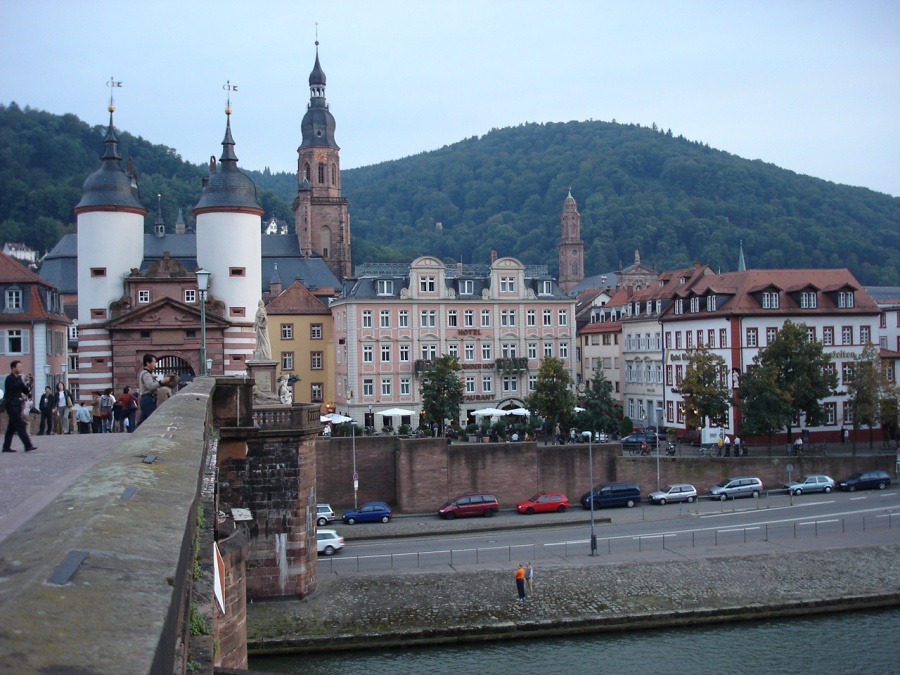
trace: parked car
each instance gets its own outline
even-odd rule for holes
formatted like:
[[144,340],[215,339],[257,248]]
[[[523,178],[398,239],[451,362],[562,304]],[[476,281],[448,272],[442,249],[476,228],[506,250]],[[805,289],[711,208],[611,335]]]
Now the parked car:
[[700,446],[701,434],[700,429],[686,429],[684,430],[679,430],[676,436],[676,442],[693,446]]
[[803,476],[798,480],[785,484],[784,487],[792,494],[799,495],[805,492],[820,492],[829,493],[833,490],[835,481],[827,475],[810,475],[808,476]]
[[653,503],[663,505],[669,502],[682,502],[693,503],[697,497],[697,491],[693,485],[687,484],[675,484],[665,486],[662,490],[653,492],[648,495],[649,501]]
[[640,489],[636,483],[615,483],[599,484],[590,492],[584,494],[579,501],[584,509],[590,509],[592,500],[594,509],[617,506],[625,506],[630,508],[640,501]]
[[386,503],[382,502],[367,502],[357,509],[346,512],[341,516],[344,523],[352,525],[358,522],[377,522],[388,523],[392,515],[392,511]]
[[342,550],[344,545],[344,541],[343,537],[339,535],[337,531],[332,529],[319,529],[317,532],[317,550],[318,554],[323,554],[329,556]]
[[889,474],[884,471],[864,471],[855,473],[849,477],[837,483],[839,489],[852,492],[858,489],[877,489],[882,490],[891,485],[891,480]]
[[643,443],[646,443],[649,449],[655,452],[657,441],[657,436],[651,432],[649,433],[633,433],[625,437],[620,441],[623,447],[623,451],[629,451],[631,452],[640,450]]
[[517,512],[529,515],[536,513],[549,512],[565,512],[570,506],[569,501],[566,495],[558,492],[553,492],[549,493],[539,493],[527,500],[521,501],[517,504]]
[[709,493],[711,497],[724,501],[729,498],[750,497],[759,497],[763,489],[762,483],[760,479],[756,477],[739,476],[729,478],[710,488]]
[[323,504],[317,504],[317,525],[320,527],[325,525],[329,522],[334,521],[336,517],[334,512],[330,505],[322,503]]
[[471,493],[462,495],[443,504],[438,511],[438,515],[445,519],[451,520],[457,517],[478,516],[490,517],[499,510],[499,503],[493,495],[485,493]]

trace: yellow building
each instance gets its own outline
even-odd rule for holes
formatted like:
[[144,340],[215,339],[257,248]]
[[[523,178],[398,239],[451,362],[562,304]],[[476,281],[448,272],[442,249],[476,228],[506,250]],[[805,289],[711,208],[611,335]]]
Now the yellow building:
[[293,401],[318,403],[326,412],[326,406],[334,401],[334,370],[333,357],[334,351],[331,313],[329,307],[299,282],[295,282],[270,301],[267,306],[269,335],[273,358],[278,362],[277,375],[290,374],[292,381]]

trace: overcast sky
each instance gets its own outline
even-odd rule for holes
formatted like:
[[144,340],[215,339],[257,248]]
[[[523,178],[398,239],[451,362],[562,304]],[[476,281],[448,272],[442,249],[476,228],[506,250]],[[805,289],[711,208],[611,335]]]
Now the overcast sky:
[[227,80],[239,86],[232,96],[232,127],[242,168],[295,172],[301,120],[309,98],[308,77],[314,63],[317,24],[321,64],[327,76],[326,98],[337,121],[336,135],[345,169],[407,156],[522,122],[560,122],[591,119],[658,126],[748,159],[760,159],[803,174],[900,196],[900,3],[895,0],[616,1],[586,0],[306,1],[94,0],[0,0],[0,102],[76,115],[89,124],[106,124],[110,76],[124,83],[116,92],[116,127],[175,149],[184,159],[200,164],[221,153]]

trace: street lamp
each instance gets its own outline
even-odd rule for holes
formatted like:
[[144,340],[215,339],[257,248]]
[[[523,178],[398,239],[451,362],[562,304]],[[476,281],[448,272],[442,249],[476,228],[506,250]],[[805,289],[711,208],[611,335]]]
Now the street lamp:
[[582,431],[582,437],[587,436],[588,440],[589,460],[589,483],[590,521],[590,527],[591,531],[590,540],[590,544],[591,556],[597,556],[597,542],[595,533],[594,504],[593,464],[592,457],[592,447],[593,431]]
[[51,368],[50,364],[44,364],[43,370],[45,377],[45,387],[50,387],[50,376]]
[[358,510],[358,475],[356,463],[355,440],[355,423],[352,417],[350,406],[351,404],[352,391],[348,391],[347,401],[348,405],[348,417],[351,417],[351,438],[353,474],[354,509],[354,511]]
[[197,285],[199,293],[201,316],[201,335],[200,358],[201,376],[208,376],[211,365],[207,360],[206,351],[207,351],[206,338],[206,301],[210,278],[211,273],[202,268],[196,271]]

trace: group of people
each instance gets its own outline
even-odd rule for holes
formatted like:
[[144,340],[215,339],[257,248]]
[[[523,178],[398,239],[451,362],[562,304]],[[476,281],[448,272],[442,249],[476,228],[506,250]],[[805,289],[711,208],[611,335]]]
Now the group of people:
[[534,569],[530,562],[526,562],[525,565],[519,563],[515,573],[515,579],[518,595],[517,601],[525,601],[534,591]]
[[716,442],[718,447],[718,456],[732,456],[732,444],[734,451],[733,456],[738,457],[742,456],[742,448],[740,436],[735,435],[733,443],[731,438],[726,434],[719,435]]
[[[153,354],[144,354],[139,381],[139,395],[135,394],[129,386],[125,386],[118,398],[111,387],[94,393],[91,406],[76,404],[62,382],[57,383],[55,391],[47,385],[35,411],[41,416],[37,435],[71,434],[74,428],[70,415],[74,411],[74,421],[79,434],[121,432],[132,432],[178,389],[179,376],[172,374],[159,379],[154,373],[158,361]],[[28,421],[32,406],[32,389],[35,381],[32,375],[23,376],[22,361],[13,360],[4,384],[2,399],[9,420],[4,439],[3,452],[16,452],[11,446],[13,437],[18,435],[26,452],[36,449],[28,433]]]

